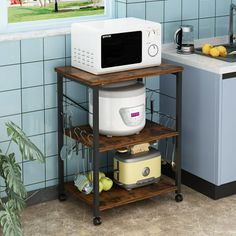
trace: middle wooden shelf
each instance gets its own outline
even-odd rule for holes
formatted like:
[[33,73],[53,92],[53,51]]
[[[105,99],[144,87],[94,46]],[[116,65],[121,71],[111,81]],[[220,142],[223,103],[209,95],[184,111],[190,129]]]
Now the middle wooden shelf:
[[[127,136],[118,136],[108,137],[104,135],[99,135],[99,152],[104,152],[122,148],[126,147],[130,147],[134,145],[140,144],[144,142],[154,142],[165,138],[169,138],[178,136],[178,132],[172,129],[166,127],[162,125],[147,120],[144,129],[138,134]],[[92,137],[93,132],[89,125],[82,126],[65,129],[65,135],[74,139],[91,148],[93,144],[93,135]]]

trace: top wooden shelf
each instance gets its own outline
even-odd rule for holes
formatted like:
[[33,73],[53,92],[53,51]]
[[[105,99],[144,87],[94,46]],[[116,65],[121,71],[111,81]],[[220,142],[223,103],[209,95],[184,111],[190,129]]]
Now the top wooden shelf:
[[162,64],[159,66],[151,67],[119,72],[100,75],[95,75],[79,69],[72,67],[61,67],[55,68],[55,71],[62,76],[79,82],[85,84],[89,86],[94,86],[119,82],[127,81],[145,77],[162,75],[178,73],[183,71],[183,67],[170,64]]

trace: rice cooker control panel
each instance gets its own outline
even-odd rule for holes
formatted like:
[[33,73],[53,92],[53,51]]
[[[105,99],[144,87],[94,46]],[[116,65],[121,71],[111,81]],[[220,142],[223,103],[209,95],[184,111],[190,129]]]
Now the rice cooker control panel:
[[138,106],[129,108],[121,108],[120,111],[119,111],[123,121],[127,126],[136,126],[140,124],[143,121],[144,117],[144,105],[142,105]]

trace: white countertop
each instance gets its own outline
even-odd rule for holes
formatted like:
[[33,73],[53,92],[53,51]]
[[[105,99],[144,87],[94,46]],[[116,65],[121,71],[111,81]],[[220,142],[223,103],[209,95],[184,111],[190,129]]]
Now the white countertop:
[[13,33],[0,34],[0,42],[7,41],[11,41],[27,39],[37,38],[53,36],[61,35],[65,34],[69,34],[71,30],[70,31],[70,27],[66,28],[50,29],[46,30],[30,31],[25,32]]
[[[236,62],[232,63],[226,62],[216,59],[196,54],[185,55],[176,53],[176,46],[173,44],[164,44],[162,48],[162,58],[168,60],[197,68],[201,69],[218,74],[223,74],[227,73],[236,72]],[[200,47],[205,43],[212,43],[213,45],[217,45],[227,43],[228,39],[227,37],[220,37],[216,38],[199,40],[195,41],[195,47]]]

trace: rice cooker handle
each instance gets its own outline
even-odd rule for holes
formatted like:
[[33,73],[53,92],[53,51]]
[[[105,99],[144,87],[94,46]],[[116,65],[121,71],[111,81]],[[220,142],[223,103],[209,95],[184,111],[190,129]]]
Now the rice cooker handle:
[[119,161],[116,160],[116,169],[112,171],[115,173],[116,173],[117,180],[119,181],[119,171],[120,173],[119,166]]

